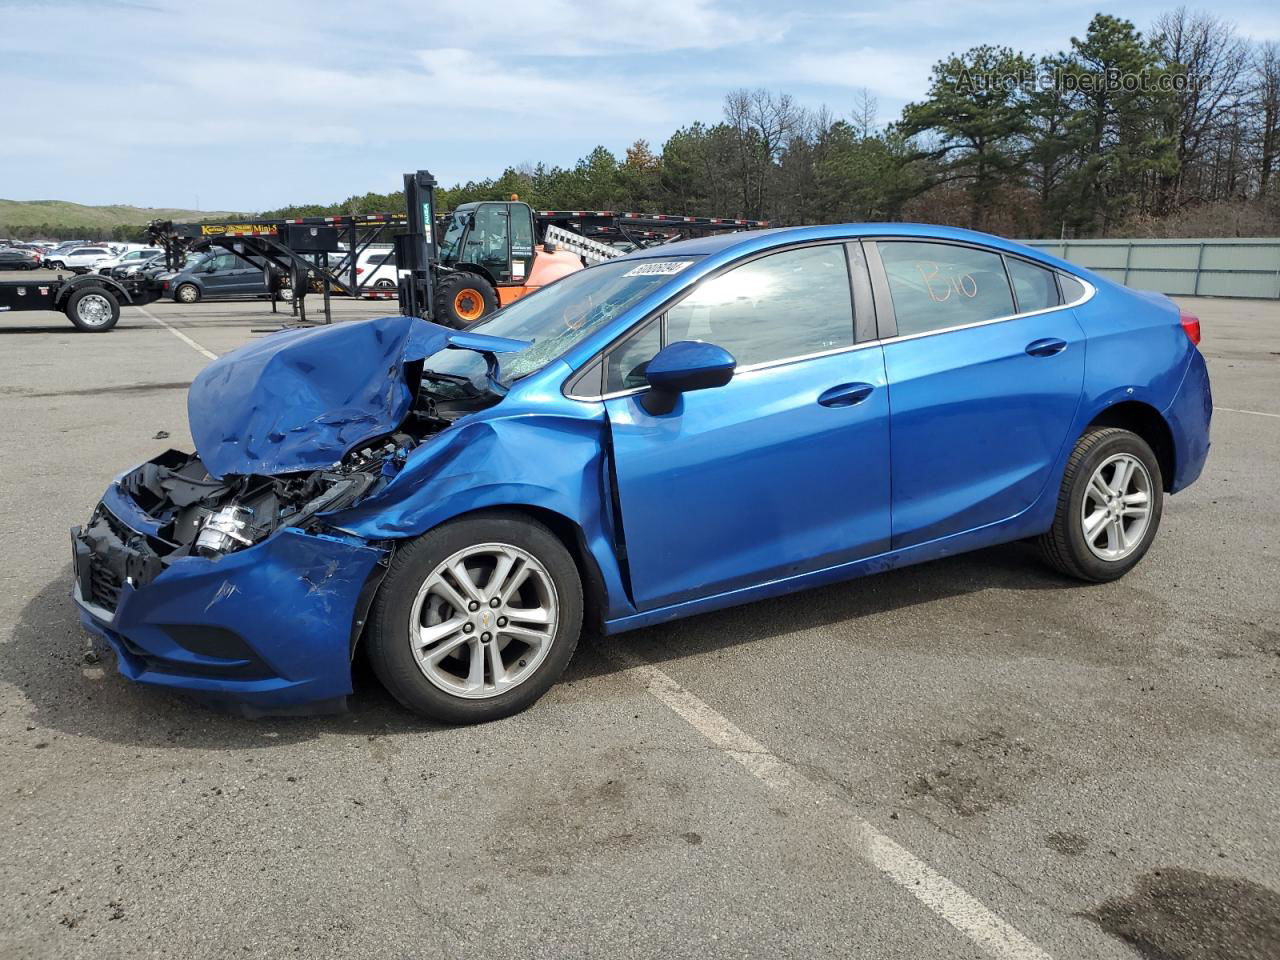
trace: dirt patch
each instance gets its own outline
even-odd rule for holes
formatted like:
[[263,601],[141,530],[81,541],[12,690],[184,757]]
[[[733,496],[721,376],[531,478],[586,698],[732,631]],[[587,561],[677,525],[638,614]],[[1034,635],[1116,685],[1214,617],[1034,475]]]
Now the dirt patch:
[[1026,776],[1032,759],[1032,748],[1020,738],[1010,738],[1000,729],[993,729],[964,738],[949,738],[942,741],[933,765],[908,781],[904,792],[909,800],[932,798],[960,816],[975,816],[1011,799],[1013,783]]
[[1280,657],[1280,631],[1262,628],[1257,636],[1252,637],[1250,642],[1255,649],[1261,653]]
[[1055,832],[1046,836],[1046,846],[1058,853],[1068,856],[1076,856],[1081,854],[1088,848],[1088,840],[1084,837],[1077,834],[1066,832]]
[[1146,960],[1273,960],[1280,955],[1280,893],[1244,879],[1210,875],[1178,867],[1158,869],[1139,877],[1132,896],[1108,899],[1088,915],[1107,932],[1133,946]]

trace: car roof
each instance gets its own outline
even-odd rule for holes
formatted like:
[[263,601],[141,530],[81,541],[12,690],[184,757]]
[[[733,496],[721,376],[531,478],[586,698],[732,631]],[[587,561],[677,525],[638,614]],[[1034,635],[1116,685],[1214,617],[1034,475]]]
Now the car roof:
[[727,259],[794,243],[825,240],[855,239],[862,237],[894,237],[906,239],[947,240],[977,244],[1032,258],[1074,273],[1081,272],[1079,267],[1068,263],[1046,253],[991,234],[960,228],[929,224],[894,222],[873,222],[762,229],[714,235],[635,250],[618,259],[626,260],[721,255],[719,259]]

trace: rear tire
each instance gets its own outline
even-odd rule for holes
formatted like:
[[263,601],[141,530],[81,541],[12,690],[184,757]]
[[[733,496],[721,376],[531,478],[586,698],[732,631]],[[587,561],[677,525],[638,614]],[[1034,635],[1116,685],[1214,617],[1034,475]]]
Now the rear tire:
[[201,291],[195,284],[185,283],[179,286],[175,291],[174,297],[176,301],[187,304],[192,304],[198,302],[201,298]]
[[497,310],[497,297],[493,286],[483,277],[478,274],[465,271],[460,271],[445,275],[437,285],[435,301],[439,322],[456,329],[462,329]]
[[[542,696],[561,675],[573,655],[581,632],[583,605],[581,580],[574,560],[559,539],[543,524],[515,512],[494,512],[453,520],[399,547],[373,606],[367,636],[369,661],[382,684],[404,707],[432,719],[455,725],[497,720],[526,709]],[[461,563],[466,583],[454,572]]]
[[114,295],[103,287],[87,286],[72,293],[65,307],[66,314],[76,328],[84,332],[100,333],[109,331],[117,324],[120,314],[120,306]]
[[1137,565],[1150,547],[1161,521],[1163,502],[1163,482],[1159,462],[1149,445],[1140,436],[1121,428],[1097,428],[1082,434],[1067,462],[1052,528],[1037,540],[1045,563],[1064,574],[1090,583],[1116,580]]

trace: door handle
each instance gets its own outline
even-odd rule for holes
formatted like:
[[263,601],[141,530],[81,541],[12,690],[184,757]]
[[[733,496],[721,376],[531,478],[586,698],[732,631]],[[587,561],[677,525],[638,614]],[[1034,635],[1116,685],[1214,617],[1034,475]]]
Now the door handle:
[[1059,353],[1066,349],[1067,343],[1063,340],[1055,338],[1044,338],[1033,341],[1025,347],[1026,353],[1032,356],[1041,357],[1051,356]]
[[829,407],[845,407],[855,405],[866,399],[875,388],[872,384],[857,382],[837,385],[823,392],[818,398],[818,404]]

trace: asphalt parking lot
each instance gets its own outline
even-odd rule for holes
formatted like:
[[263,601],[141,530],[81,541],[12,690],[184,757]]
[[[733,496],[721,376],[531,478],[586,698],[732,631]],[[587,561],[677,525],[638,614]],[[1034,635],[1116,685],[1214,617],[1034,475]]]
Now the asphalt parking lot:
[[[171,446],[188,447],[184,389],[204,363],[274,326],[264,302],[128,307],[112,334],[78,334],[60,314],[0,316],[2,588],[0,607],[0,957],[902,957],[1126,958],[1142,943],[1150,956],[1218,959],[1280,956],[1280,509],[1280,302],[1184,300],[1201,317],[1216,401],[1211,458],[1200,482],[1168,502],[1159,536],[1143,564],[1119,583],[1087,587],[1047,572],[1027,545],[1011,545],[582,645],[563,682],[526,714],[481,728],[436,728],[398,708],[362,668],[346,715],[247,721],[131,685],[116,674],[111,654],[81,631],[70,600],[69,527],[83,521],[114,474]],[[387,304],[342,302],[339,317],[380,315]]]

